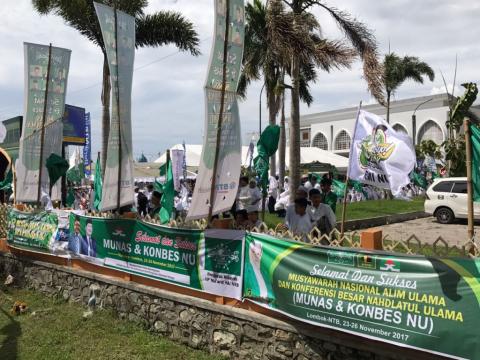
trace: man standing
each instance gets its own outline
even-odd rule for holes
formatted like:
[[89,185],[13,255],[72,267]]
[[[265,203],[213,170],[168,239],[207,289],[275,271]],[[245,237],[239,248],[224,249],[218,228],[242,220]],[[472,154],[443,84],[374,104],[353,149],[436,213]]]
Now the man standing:
[[307,210],[309,206],[307,200],[304,198],[297,198],[293,206],[294,211],[288,211],[285,220],[285,227],[292,232],[295,236],[301,236],[302,241],[307,241],[307,236],[310,232],[313,227],[311,218],[309,212]]
[[321,202],[325,204],[330,206],[334,213],[336,212],[337,196],[336,194],[331,191],[332,182],[331,179],[325,178],[324,177],[321,181],[320,185],[322,193],[322,198]]
[[313,226],[315,226],[320,230],[321,234],[330,234],[336,225],[336,218],[334,213],[331,208],[327,205],[321,203],[322,198],[319,189],[312,189],[309,193],[309,197],[312,203],[312,206],[308,207],[308,211],[312,220]]
[[82,239],[80,252],[83,256],[84,255],[92,257],[96,257],[96,243],[94,239],[92,238],[93,228],[92,220],[91,219],[87,219],[85,229],[85,233],[86,235],[84,239]]
[[152,209],[151,209],[149,214],[151,218],[153,218],[158,217],[161,207],[161,201],[162,195],[161,193],[157,191],[154,191],[153,190],[151,199]]
[[268,209],[270,213],[274,213],[275,211],[275,204],[277,200],[279,194],[278,193],[279,188],[278,180],[278,176],[270,176],[269,181],[268,196],[269,194],[268,201]]
[[247,208],[250,204],[251,199],[250,196],[250,192],[248,184],[248,177],[244,176],[243,175],[240,179],[239,183],[239,187],[236,200],[236,211],[245,210],[245,212]]

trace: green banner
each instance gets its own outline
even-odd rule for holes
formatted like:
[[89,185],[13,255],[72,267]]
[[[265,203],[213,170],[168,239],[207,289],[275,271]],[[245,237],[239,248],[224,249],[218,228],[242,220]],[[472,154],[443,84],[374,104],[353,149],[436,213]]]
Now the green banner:
[[80,216],[72,214],[70,218],[70,234],[68,247],[73,255],[96,264],[138,275],[220,295],[241,299],[243,232],[231,231],[227,232],[191,230],[185,230],[150,224],[132,219],[106,219]]
[[480,202],[480,128],[475,125],[470,125],[471,137],[471,144],[472,150],[471,148],[472,158],[472,173],[473,195],[473,200],[476,202]]
[[30,248],[35,250],[46,251],[50,249],[56,233],[58,225],[58,219],[56,214],[44,211],[36,213],[24,213],[10,208],[8,215],[8,225],[7,242],[12,246],[16,246]]
[[131,114],[131,98],[134,58],[135,52],[135,18],[123,12],[102,4],[94,3],[97,16],[100,26],[108,60],[112,90],[112,112],[108,142],[107,157],[102,191],[101,210],[105,211],[132,204],[134,200],[133,158],[132,145]]
[[455,358],[480,359],[480,334],[477,329],[480,316],[480,260],[462,259],[445,259],[382,254],[349,250],[315,247],[306,244],[287,241],[260,234],[247,234],[246,239],[244,282],[244,297],[249,298],[264,306],[296,319],[315,325],[336,329],[373,339]]
[[[41,187],[44,192],[48,194],[50,186],[48,172],[45,167],[46,159],[53,153],[61,155],[62,145],[63,119],[71,50],[51,46],[51,56],[49,56],[49,46],[37,44],[24,43],[25,69],[25,109],[19,153],[19,160],[16,165],[17,179],[17,201],[24,202],[37,202],[38,198],[40,155],[40,150],[43,146],[43,155]],[[56,186],[52,194],[52,200],[59,200],[60,193]],[[44,142],[42,147],[41,141],[42,124],[44,120]]]

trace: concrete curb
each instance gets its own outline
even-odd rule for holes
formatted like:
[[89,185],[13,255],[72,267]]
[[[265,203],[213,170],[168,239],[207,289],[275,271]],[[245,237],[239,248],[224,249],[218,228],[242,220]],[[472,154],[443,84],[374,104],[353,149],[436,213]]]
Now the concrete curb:
[[[380,226],[412,220],[421,218],[425,218],[431,216],[423,211],[419,211],[417,212],[403,213],[384,216],[372,218],[353,220],[347,221],[345,223],[345,230],[349,231],[368,228]],[[340,228],[340,222],[337,222],[337,228]]]

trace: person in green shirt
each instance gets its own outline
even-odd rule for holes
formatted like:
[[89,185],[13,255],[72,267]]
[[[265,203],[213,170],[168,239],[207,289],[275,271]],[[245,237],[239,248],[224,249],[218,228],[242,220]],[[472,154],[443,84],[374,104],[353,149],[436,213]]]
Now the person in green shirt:
[[332,182],[331,179],[327,178],[323,178],[320,183],[320,187],[322,192],[322,195],[321,193],[322,198],[321,202],[325,204],[329,205],[334,213],[336,212],[337,196],[334,192],[331,191]]

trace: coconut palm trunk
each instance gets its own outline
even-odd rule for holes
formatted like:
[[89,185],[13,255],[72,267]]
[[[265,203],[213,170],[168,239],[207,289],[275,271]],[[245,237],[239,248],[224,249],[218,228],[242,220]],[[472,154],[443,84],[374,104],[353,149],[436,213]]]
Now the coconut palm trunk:
[[[278,112],[278,107],[276,101],[276,97],[274,92],[271,88],[267,93],[268,102],[269,120],[269,125],[276,125],[276,116]],[[276,170],[276,155],[275,155],[271,157],[270,162],[270,174],[271,176],[275,176],[277,171]]]
[[295,198],[295,191],[300,185],[300,110],[299,105],[300,97],[300,93],[299,89],[300,85],[300,63],[297,57],[293,54],[291,62],[291,76],[292,80],[291,103],[291,116],[289,126],[289,175],[290,200],[293,202]]
[[102,154],[101,159],[102,171],[102,175],[104,174],[106,167],[106,163],[108,142],[110,126],[110,97],[111,85],[110,83],[108,62],[105,54],[104,54],[103,77],[102,92],[101,96],[102,106]]
[[285,89],[282,92],[282,104],[280,122],[280,129],[279,152],[279,188],[283,190],[285,186],[284,182],[285,176],[285,168],[286,146],[285,120]]

